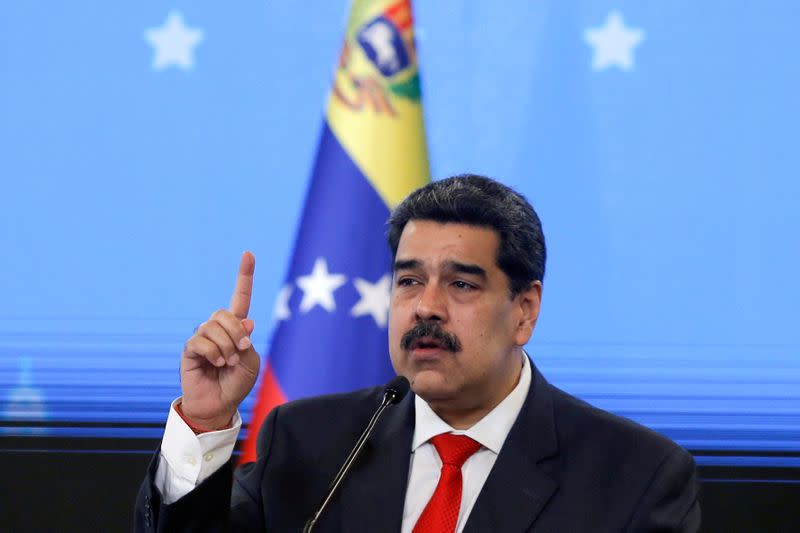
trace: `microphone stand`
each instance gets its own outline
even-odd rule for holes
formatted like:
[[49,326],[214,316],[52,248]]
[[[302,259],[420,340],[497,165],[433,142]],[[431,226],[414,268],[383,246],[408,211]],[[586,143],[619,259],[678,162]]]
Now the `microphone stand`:
[[383,398],[379,407],[374,414],[332,482],[327,494],[325,498],[318,509],[306,523],[303,529],[303,533],[311,533],[312,529],[341,484],[347,473],[357,458],[381,415],[389,405],[397,402],[406,393],[400,393],[393,388],[386,388]]

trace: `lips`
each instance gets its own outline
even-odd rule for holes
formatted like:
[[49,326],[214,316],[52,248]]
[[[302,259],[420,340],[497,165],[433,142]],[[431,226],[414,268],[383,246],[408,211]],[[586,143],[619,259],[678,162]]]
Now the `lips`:
[[411,347],[412,350],[424,350],[443,349],[442,343],[438,340],[434,338],[430,337],[423,337],[412,342]]
[[442,342],[432,337],[422,337],[412,342],[410,352],[412,359],[421,364],[426,363],[433,363],[439,360],[448,349],[444,346]]

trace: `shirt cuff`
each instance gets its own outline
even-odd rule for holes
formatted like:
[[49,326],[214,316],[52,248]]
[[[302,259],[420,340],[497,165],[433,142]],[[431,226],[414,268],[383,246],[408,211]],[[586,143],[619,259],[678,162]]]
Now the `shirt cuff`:
[[217,431],[208,432],[196,435],[175,410],[175,405],[182,398],[178,398],[173,402],[169,413],[161,446],[160,459],[156,475],[156,486],[160,491],[165,504],[173,503],[187,494],[230,460],[243,421],[238,411],[234,415],[231,428]]

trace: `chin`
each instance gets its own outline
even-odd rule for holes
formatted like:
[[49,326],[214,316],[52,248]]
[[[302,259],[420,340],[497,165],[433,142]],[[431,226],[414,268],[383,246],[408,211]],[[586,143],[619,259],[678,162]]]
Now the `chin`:
[[419,396],[427,402],[441,401],[452,397],[454,392],[441,374],[437,372],[428,370],[423,370],[415,374],[411,380],[411,387],[414,393]]

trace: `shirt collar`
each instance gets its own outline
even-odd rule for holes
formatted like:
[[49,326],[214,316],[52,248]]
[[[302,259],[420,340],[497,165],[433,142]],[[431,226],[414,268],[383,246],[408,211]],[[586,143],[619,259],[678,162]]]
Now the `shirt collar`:
[[464,434],[478,442],[484,447],[498,454],[510,430],[520,411],[529,391],[532,374],[527,354],[523,354],[523,366],[519,381],[513,390],[496,407],[470,428],[466,430],[457,430],[453,428],[440,418],[422,398],[415,396],[415,427],[412,442],[412,452],[435,436],[444,433]]

